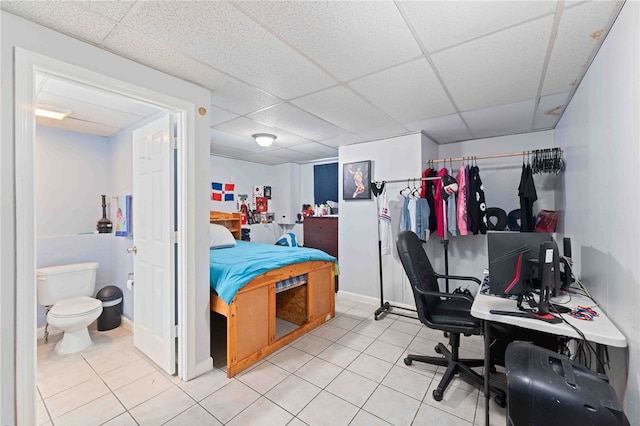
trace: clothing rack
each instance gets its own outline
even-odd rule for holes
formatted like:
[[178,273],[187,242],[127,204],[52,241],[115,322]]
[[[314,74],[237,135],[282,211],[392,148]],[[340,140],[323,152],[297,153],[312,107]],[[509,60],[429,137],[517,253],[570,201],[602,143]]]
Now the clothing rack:
[[564,148],[560,147],[554,147],[556,148],[551,148],[536,150],[529,150],[518,152],[507,153],[476,156],[469,156],[453,158],[449,158],[432,160],[427,160],[427,163],[437,163],[453,161],[477,160],[501,158],[519,156],[524,156],[534,154],[537,152],[551,151],[555,151],[564,152]]
[[[407,315],[400,312],[393,312],[392,309],[400,309],[406,311],[418,312],[414,309],[402,307],[390,304],[389,302],[384,300],[382,260],[382,243],[378,228],[378,249],[379,271],[380,293],[380,306],[374,313],[374,319],[377,320],[382,313],[386,313],[415,319],[415,316]],[[388,183],[405,183],[440,180],[440,177],[430,177],[428,178],[421,177],[417,178],[413,178],[382,181],[375,181],[371,182],[371,185],[381,185],[383,186]],[[445,231],[444,239],[440,241],[444,248],[445,266],[445,275],[448,275],[448,239]],[[446,290],[448,293],[449,287],[448,277],[446,280]],[[443,204],[443,212],[446,216],[446,205]],[[376,209],[376,217],[379,213]]]

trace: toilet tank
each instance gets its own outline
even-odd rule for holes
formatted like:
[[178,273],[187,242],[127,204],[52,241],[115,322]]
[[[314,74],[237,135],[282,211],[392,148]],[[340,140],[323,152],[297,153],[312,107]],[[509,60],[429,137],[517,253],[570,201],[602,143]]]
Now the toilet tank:
[[96,275],[96,271],[99,265],[97,262],[86,262],[73,264],[61,265],[37,269],[36,273],[37,279],[37,293],[38,303],[43,306],[50,306],[61,300],[84,296],[93,296],[95,288]]

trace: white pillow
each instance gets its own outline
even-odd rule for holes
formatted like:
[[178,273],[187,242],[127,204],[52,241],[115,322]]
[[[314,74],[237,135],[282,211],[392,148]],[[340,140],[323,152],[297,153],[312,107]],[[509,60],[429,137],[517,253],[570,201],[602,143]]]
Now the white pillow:
[[215,224],[210,224],[210,249],[227,248],[232,247],[236,245],[236,241],[234,237],[230,231],[225,227],[221,225]]

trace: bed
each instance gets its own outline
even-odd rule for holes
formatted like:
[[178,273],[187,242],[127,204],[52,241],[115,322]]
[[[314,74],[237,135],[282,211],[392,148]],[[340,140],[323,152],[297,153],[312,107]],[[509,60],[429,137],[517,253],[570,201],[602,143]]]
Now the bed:
[[[336,259],[319,250],[300,248],[282,247],[242,241],[237,241],[237,246],[210,250],[211,311],[226,317],[226,358],[227,376],[232,377],[280,348],[324,323],[335,316],[335,281]],[[240,239],[240,214],[210,211],[210,223],[224,226],[232,233],[236,240]],[[292,329],[278,332],[276,324],[294,324]],[[284,261],[281,257],[298,251],[292,260]],[[215,332],[212,328],[212,341]]]

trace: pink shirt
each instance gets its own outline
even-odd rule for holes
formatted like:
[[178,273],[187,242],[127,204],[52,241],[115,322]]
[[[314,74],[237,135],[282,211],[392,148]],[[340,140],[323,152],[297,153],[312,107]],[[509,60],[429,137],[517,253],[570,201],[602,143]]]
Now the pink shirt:
[[455,178],[458,184],[457,203],[457,224],[460,235],[468,235],[467,218],[467,205],[466,188],[467,184],[465,174],[465,166],[461,166]]

